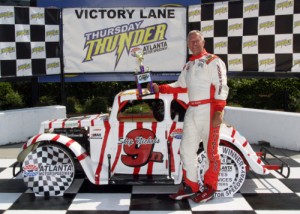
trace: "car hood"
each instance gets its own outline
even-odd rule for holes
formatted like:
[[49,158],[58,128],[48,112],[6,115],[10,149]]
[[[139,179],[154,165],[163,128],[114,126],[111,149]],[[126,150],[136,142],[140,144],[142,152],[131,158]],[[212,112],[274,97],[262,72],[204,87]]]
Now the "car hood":
[[101,121],[106,120],[108,119],[109,115],[107,114],[96,114],[94,115],[89,115],[79,116],[67,118],[50,120],[44,121],[41,126],[40,133],[44,133],[45,131],[43,130],[49,130],[57,128],[72,128],[79,127],[77,128],[94,126],[100,123]]

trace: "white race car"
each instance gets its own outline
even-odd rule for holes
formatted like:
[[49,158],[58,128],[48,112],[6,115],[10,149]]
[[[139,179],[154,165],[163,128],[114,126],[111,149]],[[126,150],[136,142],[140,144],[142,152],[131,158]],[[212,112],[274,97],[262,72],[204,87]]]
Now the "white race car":
[[[14,175],[20,174],[15,172],[18,164],[20,166],[24,181],[29,188],[38,196],[55,196],[62,195],[71,185],[78,170],[82,170],[91,183],[98,185],[128,184],[133,185],[151,185],[162,184],[169,185],[180,184],[182,180],[182,165],[179,154],[179,147],[182,135],[183,121],[188,102],[187,93],[169,94],[152,94],[145,96],[139,96],[137,89],[123,91],[116,95],[110,114],[101,114],[45,121],[41,125],[39,134],[29,139],[18,156],[18,162],[14,168]],[[276,170],[284,176],[289,177],[289,166],[281,161],[279,165],[270,165],[260,159],[268,153],[266,149],[258,153],[254,152],[249,143],[234,127],[222,123],[220,137],[221,169],[219,177],[218,190],[215,194],[216,197],[232,197],[241,187],[245,180],[247,171],[251,169],[258,174],[268,174],[270,170]],[[201,184],[206,168],[206,155],[200,145],[199,152],[199,181]],[[283,175],[283,168],[287,168],[287,172]]]

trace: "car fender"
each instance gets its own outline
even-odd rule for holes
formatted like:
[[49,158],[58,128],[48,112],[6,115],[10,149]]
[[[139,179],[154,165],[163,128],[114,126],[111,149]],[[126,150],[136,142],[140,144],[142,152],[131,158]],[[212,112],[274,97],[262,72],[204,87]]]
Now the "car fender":
[[265,174],[269,174],[270,172],[268,169],[264,168],[264,164],[261,160],[260,157],[258,157],[256,153],[252,148],[250,144],[245,137],[240,134],[235,128],[231,126],[226,124],[222,124],[221,127],[220,136],[220,140],[222,143],[222,140],[227,142],[230,144],[242,154],[244,159],[247,161],[250,167],[255,173],[263,175]]
[[42,142],[54,142],[62,145],[68,148],[74,155],[77,159],[81,165],[85,173],[89,180],[93,183],[95,183],[94,173],[92,162],[90,157],[84,148],[76,141],[68,137],[62,135],[45,133],[46,134],[40,134],[36,135],[31,138],[23,145],[22,149],[17,158],[17,159],[19,163],[23,162],[27,155],[33,150]]

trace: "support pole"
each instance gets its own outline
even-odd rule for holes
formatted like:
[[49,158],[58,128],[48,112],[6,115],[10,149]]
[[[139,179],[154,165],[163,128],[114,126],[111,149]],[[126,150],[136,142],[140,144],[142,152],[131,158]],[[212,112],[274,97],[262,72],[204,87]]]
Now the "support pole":
[[58,17],[60,21],[60,47],[59,45],[60,59],[61,68],[60,75],[60,81],[61,99],[61,105],[62,105],[66,106],[67,102],[66,99],[65,82],[64,70],[63,51],[63,25],[62,8],[60,11],[59,17]]

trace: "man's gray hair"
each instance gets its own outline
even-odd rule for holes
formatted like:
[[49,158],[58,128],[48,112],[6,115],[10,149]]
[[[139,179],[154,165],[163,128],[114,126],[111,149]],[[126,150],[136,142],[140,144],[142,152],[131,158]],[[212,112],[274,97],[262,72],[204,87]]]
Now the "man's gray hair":
[[204,40],[204,37],[201,31],[197,30],[193,30],[189,32],[187,38],[187,40],[189,40],[191,35],[193,34],[197,34],[201,39],[202,40]]

